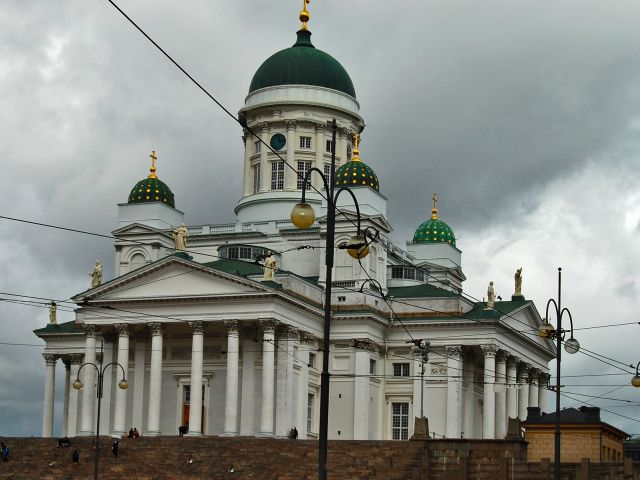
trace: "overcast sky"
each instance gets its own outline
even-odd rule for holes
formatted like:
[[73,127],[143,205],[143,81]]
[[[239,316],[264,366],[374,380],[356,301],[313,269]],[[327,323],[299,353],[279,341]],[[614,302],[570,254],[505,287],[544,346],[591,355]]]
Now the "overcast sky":
[[[576,338],[589,350],[627,364],[639,362],[638,344],[640,197],[640,3],[633,1],[437,1],[329,0],[310,4],[312,42],[341,62],[353,79],[365,124],[360,157],[375,169],[386,197],[395,240],[403,244],[430,212],[432,192],[438,192],[440,216],[455,230],[466,276],[465,293],[483,298],[492,279],[498,294],[508,299],[513,290],[513,271],[523,266],[523,294],[535,300],[542,315],[547,299],[556,296],[556,267],[563,266],[563,303],[570,308],[577,328],[632,322],[636,325],[575,331]],[[158,176],[170,185],[189,224],[233,222],[233,208],[240,197],[243,154],[240,128],[147,42],[106,0],[5,0],[0,8],[0,214],[107,234],[115,228],[117,203],[125,202],[132,186],[148,174],[150,150],[158,151]],[[234,114],[241,108],[253,73],[269,55],[294,43],[301,1],[195,0],[121,0],[122,7]],[[0,291],[63,300],[88,287],[90,268],[97,257],[105,263],[105,280],[113,276],[113,241],[0,220]],[[41,348],[4,343],[40,344],[31,331],[47,324],[47,310],[0,302],[0,411],[0,435],[41,435],[44,365]],[[562,357],[565,391],[608,398],[581,398],[627,418],[603,412],[604,420],[630,433],[640,433],[640,390],[628,386],[631,375],[581,354]],[[61,401],[63,369],[58,365],[57,397]],[[71,313],[60,312],[60,322],[74,319]],[[583,404],[564,398],[565,407]]]

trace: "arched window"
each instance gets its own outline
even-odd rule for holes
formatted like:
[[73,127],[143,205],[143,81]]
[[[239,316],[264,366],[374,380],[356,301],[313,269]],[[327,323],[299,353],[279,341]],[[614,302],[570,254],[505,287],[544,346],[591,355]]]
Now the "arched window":
[[144,255],[140,253],[136,253],[131,257],[130,262],[130,271],[132,271],[139,268],[143,266],[147,263]]

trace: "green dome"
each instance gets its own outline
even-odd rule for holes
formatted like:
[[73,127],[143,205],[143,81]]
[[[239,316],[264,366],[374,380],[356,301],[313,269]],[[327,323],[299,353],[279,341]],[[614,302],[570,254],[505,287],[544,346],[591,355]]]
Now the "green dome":
[[415,231],[413,239],[413,243],[448,243],[455,247],[456,241],[453,230],[443,221],[437,218],[437,209],[431,219],[421,224]]
[[376,191],[379,191],[379,183],[376,173],[366,164],[358,159],[354,159],[339,167],[336,171],[335,175],[336,179],[334,184],[339,187],[345,187],[366,186],[371,188]]
[[299,30],[297,34],[297,41],[292,47],[279,51],[267,59],[257,70],[250,84],[249,93],[262,88],[281,85],[311,85],[329,88],[343,92],[354,98],[356,97],[354,86],[348,74],[339,62],[326,53],[315,48],[310,41],[311,32],[307,30]]
[[175,208],[175,204],[174,195],[166,184],[156,177],[149,177],[140,181],[134,186],[129,195],[128,202],[129,204],[136,203],[161,202]]

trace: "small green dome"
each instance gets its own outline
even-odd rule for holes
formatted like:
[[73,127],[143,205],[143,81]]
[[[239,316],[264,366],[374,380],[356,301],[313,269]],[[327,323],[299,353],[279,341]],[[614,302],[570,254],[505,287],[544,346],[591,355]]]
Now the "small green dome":
[[433,198],[434,204],[432,211],[432,217],[420,225],[416,230],[414,234],[413,241],[414,244],[427,243],[448,243],[455,247],[456,245],[456,240],[453,230],[443,221],[438,218],[438,211],[436,207],[437,197],[435,193]]
[[292,47],[279,51],[267,59],[257,70],[250,84],[249,93],[262,88],[281,85],[310,85],[330,88],[347,94],[354,98],[356,97],[354,86],[348,74],[341,64],[331,56],[324,52],[315,48],[310,41],[311,32],[307,30],[299,30],[297,34],[297,41]]
[[152,163],[149,176],[145,179],[141,180],[134,186],[129,195],[128,200],[128,204],[136,203],[161,202],[175,208],[175,203],[174,196],[167,184],[157,178],[156,173],[155,161],[157,158],[154,150],[150,156]]
[[337,168],[335,175],[335,185],[339,187],[347,187],[366,186],[371,188],[376,191],[379,191],[379,183],[378,178],[373,169],[359,159],[354,159]]

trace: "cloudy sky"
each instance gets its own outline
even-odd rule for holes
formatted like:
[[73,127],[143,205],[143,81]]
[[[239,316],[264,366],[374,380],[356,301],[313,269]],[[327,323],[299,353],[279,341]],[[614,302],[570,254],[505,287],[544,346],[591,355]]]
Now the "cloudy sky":
[[[360,156],[376,170],[389,205],[395,240],[403,244],[429,215],[432,192],[438,192],[441,217],[455,230],[463,256],[467,294],[482,299],[490,279],[504,298],[512,294],[514,269],[523,266],[523,294],[535,300],[542,314],[547,299],[556,295],[556,268],[563,266],[563,303],[571,309],[577,328],[636,322],[632,325],[575,331],[584,348],[625,364],[638,363],[639,252],[640,212],[640,5],[637,1],[449,1],[317,0],[310,5],[313,44],[335,56],[351,74],[366,124]],[[240,128],[153,48],[106,0],[5,0],[0,8],[0,214],[108,234],[115,227],[117,203],[126,201],[130,188],[148,173],[148,152],[158,151],[158,176],[169,183],[190,224],[233,222],[233,208],[241,193],[242,147]],[[196,0],[121,0],[122,7],[233,113],[242,107],[252,75],[266,57],[294,43],[301,1]],[[113,241],[0,220],[0,291],[63,300],[88,287],[88,274],[96,257],[103,260],[107,280],[113,276]],[[47,310],[4,302],[0,302],[0,435],[39,435],[41,430],[44,365],[39,347],[18,344],[41,344],[31,331],[47,324]],[[615,413],[603,413],[605,420],[630,433],[640,433],[640,391],[629,386],[630,375],[579,353],[562,361],[566,391],[606,398],[578,397]],[[70,313],[60,312],[61,322],[73,319]],[[564,398],[566,407],[582,403]]]

